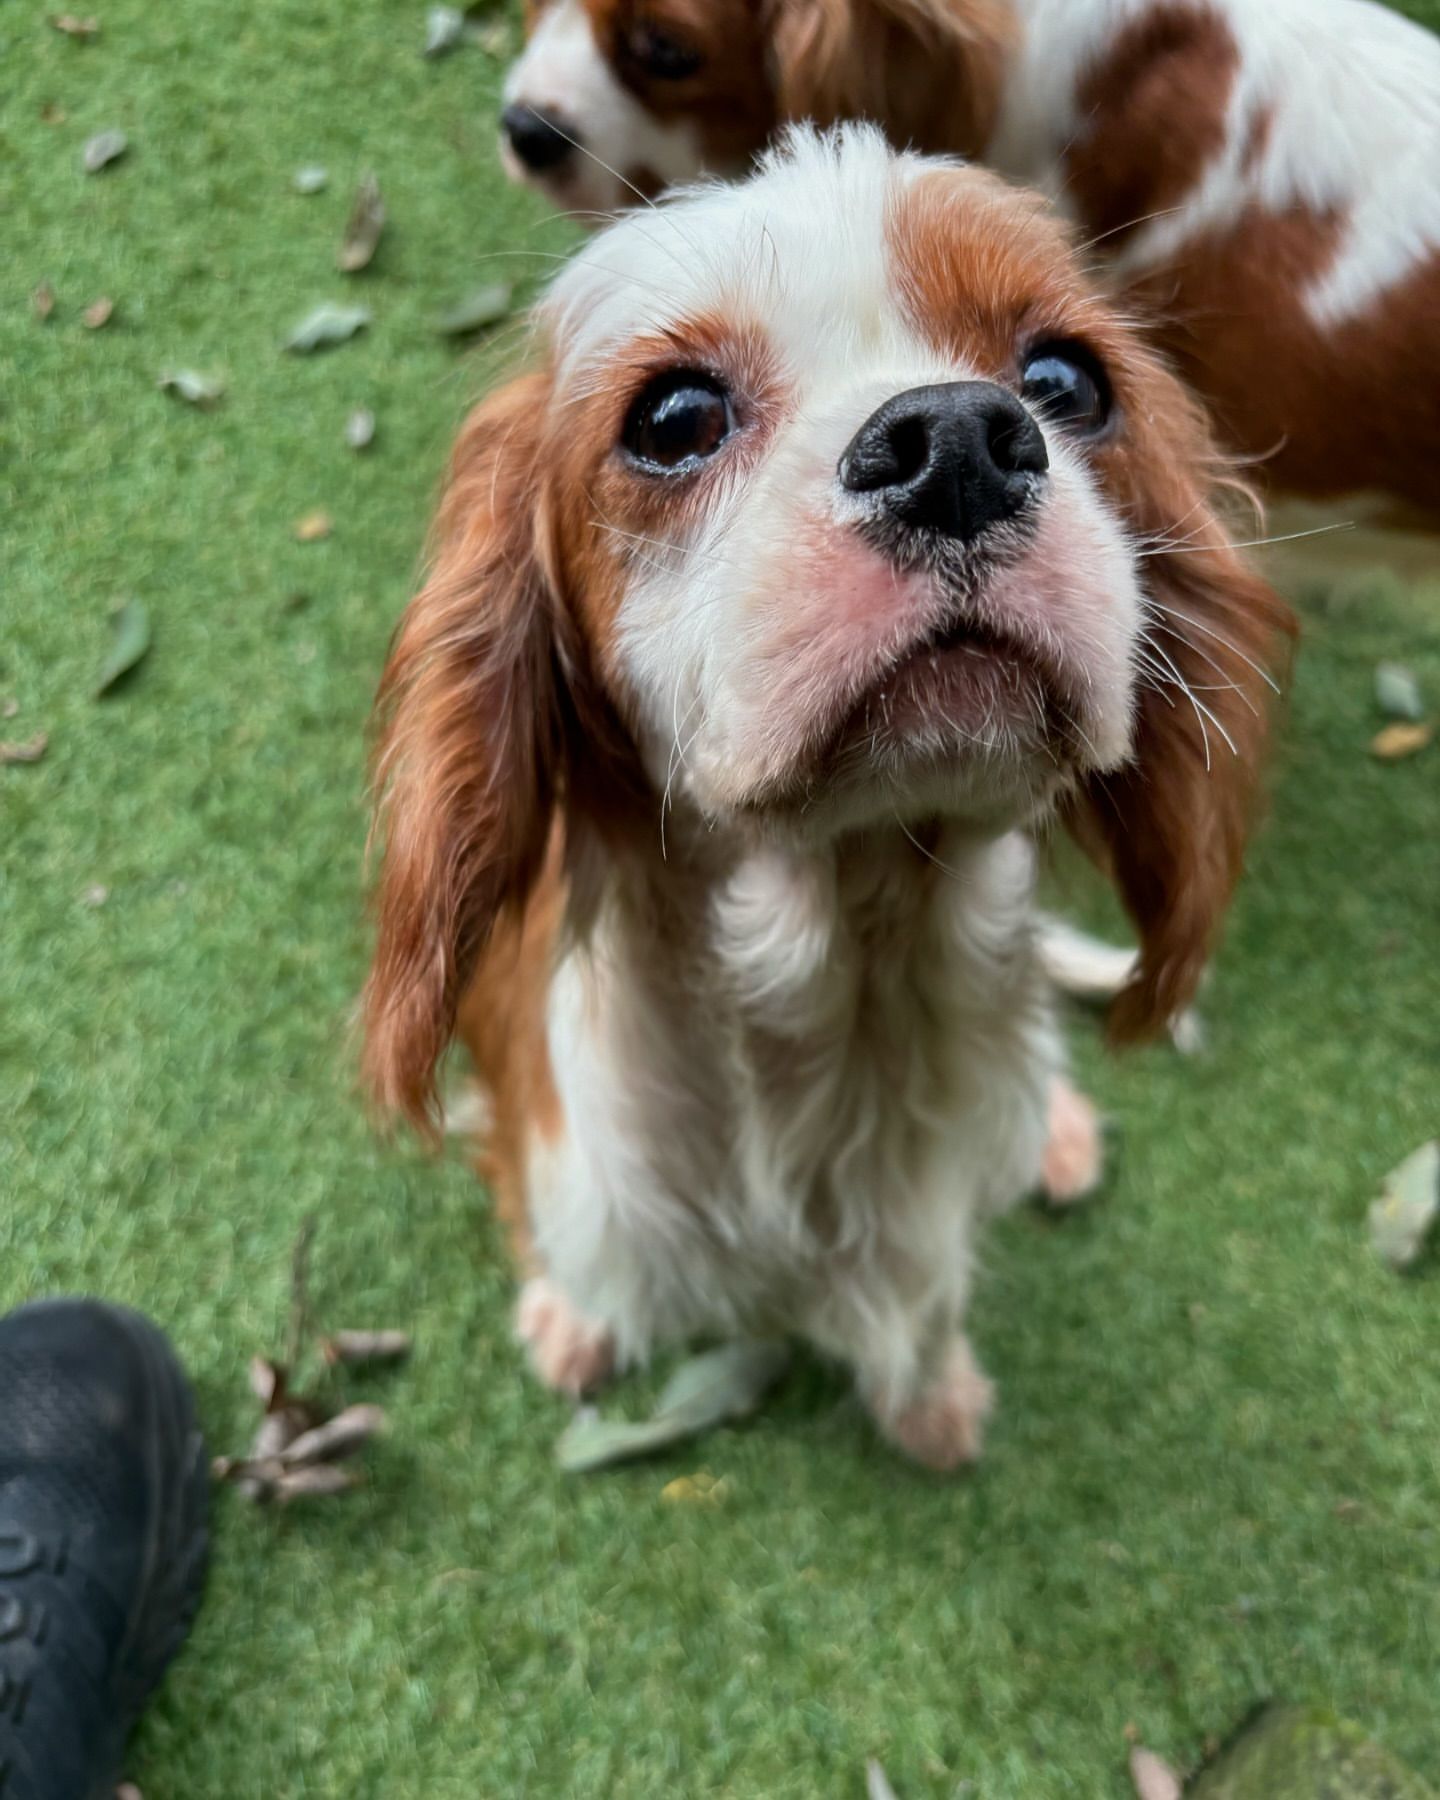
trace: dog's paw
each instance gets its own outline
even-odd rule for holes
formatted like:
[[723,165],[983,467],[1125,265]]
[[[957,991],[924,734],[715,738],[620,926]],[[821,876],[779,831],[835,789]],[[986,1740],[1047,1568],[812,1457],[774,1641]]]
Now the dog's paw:
[[977,1366],[967,1340],[957,1336],[935,1376],[913,1403],[878,1421],[884,1434],[911,1459],[935,1471],[948,1472],[977,1461],[982,1451],[984,1425],[994,1406],[994,1386]]
[[1088,1197],[1098,1188],[1103,1174],[1104,1137],[1100,1116],[1094,1104],[1063,1076],[1055,1076],[1050,1087],[1046,1144],[1041,1169],[1041,1185],[1047,1203],[1064,1208]]
[[526,1347],[535,1372],[548,1387],[578,1398],[602,1384],[613,1373],[615,1361],[614,1341],[609,1329],[588,1319],[575,1308],[558,1286],[544,1276],[529,1279],[521,1291],[516,1314],[516,1334]]

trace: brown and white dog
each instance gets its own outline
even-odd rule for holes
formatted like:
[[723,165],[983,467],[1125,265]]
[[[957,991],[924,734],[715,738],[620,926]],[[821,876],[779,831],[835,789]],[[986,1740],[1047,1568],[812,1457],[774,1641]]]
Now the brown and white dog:
[[1235,550],[1215,510],[1222,474],[1195,403],[1091,286],[1044,203],[978,170],[891,152],[877,130],[791,135],[748,183],[686,192],[590,240],[538,311],[545,363],[481,404],[462,431],[440,516],[433,571],[401,624],[380,690],[378,942],[365,1007],[367,1080],[383,1105],[433,1126],[436,1066],[459,1029],[493,1109],[484,1164],[527,1273],[518,1326],[545,1381],[577,1393],[666,1340],[746,1330],[795,1332],[850,1366],[882,1431],[923,1463],[948,1468],[975,1455],[990,1394],[962,1332],[976,1226],[1032,1189],[1040,1173],[1064,1056],[1036,946],[1031,832],[1063,816],[1111,867],[1142,939],[1139,972],[1117,1007],[1121,1034],[1152,1031],[1190,994],[1239,871],[1266,716],[1264,669],[1290,621]]
[[1049,194],[1104,258],[1123,295],[1156,323],[1157,340],[1210,403],[1229,447],[1262,461],[1273,489],[1326,497],[1372,488],[1440,514],[1440,40],[1371,0],[530,0],[530,42],[506,80],[503,143],[507,164],[565,207],[607,210],[701,171],[734,172],[788,119],[873,118],[900,144],[972,156]]

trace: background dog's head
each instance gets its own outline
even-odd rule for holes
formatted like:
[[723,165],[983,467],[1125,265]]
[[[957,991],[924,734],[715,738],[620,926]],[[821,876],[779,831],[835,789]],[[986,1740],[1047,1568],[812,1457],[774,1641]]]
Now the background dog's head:
[[987,138],[998,103],[1001,71],[1013,27],[1005,0],[531,0],[527,8],[528,44],[505,81],[500,151],[508,169],[567,210],[609,212],[700,173],[739,174],[784,120],[868,118],[880,122],[897,142],[974,154]]
[[1062,809],[1110,863],[1142,934],[1141,968],[1120,1019],[1132,1031],[1163,1023],[1192,990],[1237,871],[1264,726],[1264,666],[1288,615],[1235,553],[1213,507],[1218,472],[1197,408],[1088,283],[1061,230],[1040,202],[979,171],[891,153],[876,130],[852,127],[829,138],[797,133],[745,185],[702,188],[627,219],[591,242],[559,278],[539,316],[548,360],[476,411],[459,444],[432,577],[405,617],[383,684],[381,935],[369,1001],[372,1075],[386,1097],[422,1109],[467,968],[501,910],[524,900],[562,815],[571,849],[608,837],[659,859],[667,819],[674,846],[767,836],[820,845],[843,834],[947,822],[996,833]]

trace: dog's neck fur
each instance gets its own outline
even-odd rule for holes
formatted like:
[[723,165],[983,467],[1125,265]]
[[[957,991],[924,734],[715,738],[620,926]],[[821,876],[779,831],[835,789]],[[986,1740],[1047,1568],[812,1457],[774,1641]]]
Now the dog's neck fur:
[[1019,835],[977,840],[951,829],[921,849],[897,828],[813,852],[709,841],[693,860],[670,838],[669,859],[619,863],[585,937],[563,961],[551,993],[549,1037],[568,1128],[566,1145],[532,1171],[537,1247],[562,1286],[586,1295],[616,1333],[621,1360],[641,1357],[656,1338],[794,1323],[862,1365],[862,1378],[879,1398],[913,1392],[919,1368],[957,1325],[974,1224],[1031,1186],[1041,1163],[1047,1083],[1062,1058],[1032,943],[1033,850]]

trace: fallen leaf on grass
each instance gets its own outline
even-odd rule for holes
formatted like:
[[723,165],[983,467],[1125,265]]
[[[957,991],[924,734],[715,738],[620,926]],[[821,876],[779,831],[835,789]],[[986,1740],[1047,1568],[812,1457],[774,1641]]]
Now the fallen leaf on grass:
[[72,14],[51,15],[49,22],[56,31],[75,39],[85,41],[97,37],[100,30],[99,20],[94,17],[82,17]]
[[1319,1708],[1278,1705],[1265,1708],[1218,1759],[1204,1770],[1189,1790],[1191,1800],[1328,1800],[1437,1800],[1433,1788],[1368,1737],[1362,1729]]
[[20,702],[12,696],[0,701],[0,719],[9,720],[17,716],[20,710]]
[[367,171],[360,180],[337,256],[337,267],[344,273],[356,273],[368,267],[376,252],[386,221],[386,209],[377,178],[373,171]]
[[435,327],[440,334],[448,336],[464,336],[496,324],[508,315],[513,297],[513,283],[495,282],[475,290],[438,318]]
[[1433,727],[1428,724],[1396,723],[1384,728],[1375,736],[1370,745],[1371,754],[1384,761],[1395,761],[1410,757],[1425,748],[1433,737]]
[[139,600],[129,600],[114,612],[111,648],[103,661],[93,692],[96,699],[112,691],[116,684],[139,664],[149,652],[152,639],[151,626],[147,610]]
[[223,398],[225,387],[223,380],[193,370],[167,368],[161,372],[157,384],[161,389],[171,393],[191,405],[204,409],[214,406]]
[[1403,1272],[1417,1260],[1440,1213],[1440,1139],[1423,1144],[1385,1178],[1380,1198],[1371,1205],[1368,1217],[1371,1244],[1377,1255],[1393,1269]]
[[314,542],[328,538],[333,529],[333,521],[330,515],[323,510],[316,510],[302,517],[294,526],[294,537],[301,542]]
[[104,906],[108,900],[110,891],[105,885],[96,883],[86,887],[82,892],[80,898],[81,904],[90,909],[97,909]]
[[314,195],[324,190],[328,184],[329,177],[327,169],[320,165],[305,165],[297,169],[292,179],[292,186],[297,193],[306,196]]
[[1181,1800],[1182,1791],[1179,1779],[1169,1765],[1152,1752],[1138,1745],[1132,1745],[1129,1755],[1129,1770],[1138,1800]]
[[346,1460],[357,1453],[374,1436],[385,1429],[386,1415],[380,1406],[361,1404],[346,1408],[331,1418],[298,1435],[278,1455],[276,1460],[288,1468],[306,1467],[314,1464]]
[[94,135],[86,141],[82,153],[82,167],[86,173],[97,173],[123,156],[128,148],[128,136],[120,129],[108,129]]
[[376,420],[373,411],[365,408],[358,408],[351,412],[347,420],[345,430],[345,440],[348,446],[356,451],[365,449],[373,442],[376,428]]
[[436,58],[445,55],[461,43],[465,29],[465,16],[460,8],[448,5],[432,5],[426,13],[426,34],[423,54],[428,58]]
[[872,1758],[867,1760],[866,1769],[866,1790],[867,1800],[897,1800],[896,1793],[887,1776],[883,1767],[877,1759]]
[[285,350],[296,353],[308,353],[327,346],[343,342],[353,337],[371,323],[372,315],[367,308],[324,302],[308,313],[292,331],[283,346]]
[[473,23],[467,26],[467,35],[486,55],[499,59],[508,59],[512,42],[509,22],[502,17],[482,24]]
[[1424,703],[1418,679],[1407,666],[1393,662],[1383,661],[1377,665],[1375,673],[1375,696],[1380,710],[1391,718],[1416,722],[1424,718]]
[[114,315],[114,303],[109,297],[103,296],[96,299],[82,314],[82,322],[87,329],[96,330],[103,328]]
[[556,1444],[556,1460],[563,1471],[580,1474],[653,1453],[726,1422],[750,1415],[789,1365],[789,1352],[783,1344],[752,1340],[723,1346],[683,1363],[665,1386],[650,1419],[636,1422],[607,1420],[585,1413],[578,1414]]
[[42,123],[53,126],[65,123],[69,117],[65,109],[56,103],[46,102],[40,109],[40,118]]
[[732,1486],[727,1478],[716,1478],[710,1471],[702,1469],[692,1476],[679,1477],[666,1484],[661,1490],[660,1499],[667,1504],[689,1504],[707,1506],[720,1506],[729,1496]]
[[25,741],[0,741],[0,766],[37,763],[45,755],[48,744],[48,733],[41,731]]
[[48,320],[53,313],[56,302],[55,289],[50,281],[44,280],[32,291],[31,302],[33,313],[42,322]]
[[339,1364],[355,1367],[398,1362],[408,1358],[412,1349],[412,1339],[408,1333],[398,1330],[336,1331],[322,1341],[321,1350],[325,1361],[332,1366]]

